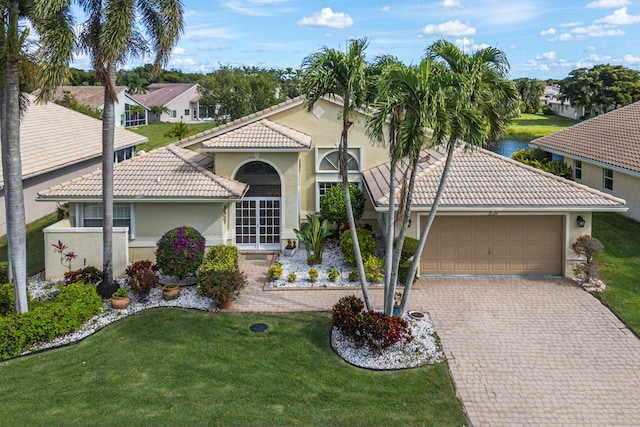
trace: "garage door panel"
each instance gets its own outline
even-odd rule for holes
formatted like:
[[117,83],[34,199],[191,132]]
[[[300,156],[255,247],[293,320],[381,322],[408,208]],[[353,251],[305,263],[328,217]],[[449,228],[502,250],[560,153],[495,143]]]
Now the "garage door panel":
[[564,218],[560,216],[498,216],[458,216],[436,217],[429,235],[421,263],[421,273],[426,274],[562,274],[562,261]]

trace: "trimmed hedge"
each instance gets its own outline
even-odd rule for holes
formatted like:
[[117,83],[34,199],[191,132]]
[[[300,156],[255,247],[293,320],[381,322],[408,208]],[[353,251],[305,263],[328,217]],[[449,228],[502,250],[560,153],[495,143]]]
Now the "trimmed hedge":
[[94,286],[80,282],[64,286],[54,301],[47,302],[26,313],[10,315],[0,318],[0,359],[5,359],[20,355],[38,342],[50,342],[56,337],[75,331],[87,320],[100,312],[102,308],[102,300],[98,295]]
[[[356,232],[360,246],[360,249],[363,260],[367,258],[367,256],[375,256],[376,242],[372,232],[362,228],[358,228]],[[347,263],[352,266],[356,266],[356,259],[352,239],[351,230],[347,230],[340,236],[340,249]]]
[[189,226],[182,226],[170,230],[163,235],[157,243],[156,260],[157,265],[165,275],[176,276],[181,279],[195,274],[198,268],[203,261],[205,248],[205,239],[198,230]]
[[238,266],[238,248],[235,246],[229,246],[221,244],[210,247],[205,257],[205,260],[219,260],[224,263],[228,263],[230,265],[235,265],[236,269]]
[[8,275],[8,262],[0,262],[0,283],[7,283],[9,282]]
[[240,282],[242,282],[240,275],[238,275],[238,252],[235,246],[216,245],[211,248],[204,260],[198,269],[197,274],[198,279],[197,286],[197,293],[202,296],[215,297],[218,293],[219,288],[223,287],[228,288],[242,287]]

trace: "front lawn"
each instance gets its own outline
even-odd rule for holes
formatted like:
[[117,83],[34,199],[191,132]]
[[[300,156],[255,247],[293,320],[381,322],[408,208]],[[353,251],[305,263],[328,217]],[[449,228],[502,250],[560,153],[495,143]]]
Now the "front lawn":
[[602,265],[601,276],[607,287],[606,292],[596,293],[597,297],[624,321],[627,326],[640,336],[640,224],[619,214],[609,213],[593,213],[593,236],[600,240],[604,246],[604,252],[598,259]]
[[[464,425],[466,421],[448,375],[446,362],[422,368],[391,372],[379,372],[355,368],[347,364],[334,353],[329,344],[330,313],[211,315],[188,310],[163,308],[144,311],[110,326],[76,345],[5,362],[0,365],[0,413],[0,425],[361,425]],[[253,333],[247,328],[258,321],[270,325],[266,333]]]
[[[174,127],[175,123],[164,122],[154,123],[136,128],[130,128],[126,129],[147,137],[148,138],[148,142],[137,147],[137,150],[143,150],[147,152],[156,148],[162,147],[178,140],[178,137],[165,137],[164,134]],[[187,136],[190,136],[218,126],[218,122],[199,122],[201,123],[189,124],[188,125],[191,130]]]
[[521,114],[519,117],[512,119],[503,138],[506,139],[528,141],[553,133],[578,123],[578,121],[554,115],[528,114]]

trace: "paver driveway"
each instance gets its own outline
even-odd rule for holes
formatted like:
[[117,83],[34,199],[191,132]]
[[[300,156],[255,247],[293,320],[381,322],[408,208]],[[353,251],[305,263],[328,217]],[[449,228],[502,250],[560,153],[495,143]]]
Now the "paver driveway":
[[566,280],[445,278],[421,280],[421,291],[443,345],[458,393],[473,426],[555,425],[582,426],[640,425],[640,340],[595,298]]

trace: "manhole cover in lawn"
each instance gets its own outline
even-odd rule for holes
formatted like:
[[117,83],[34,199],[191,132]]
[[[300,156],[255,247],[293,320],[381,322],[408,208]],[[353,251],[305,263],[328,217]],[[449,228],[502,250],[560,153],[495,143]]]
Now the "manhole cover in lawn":
[[263,332],[268,329],[268,325],[267,325],[263,323],[258,323],[254,324],[249,327],[250,331],[255,332]]

